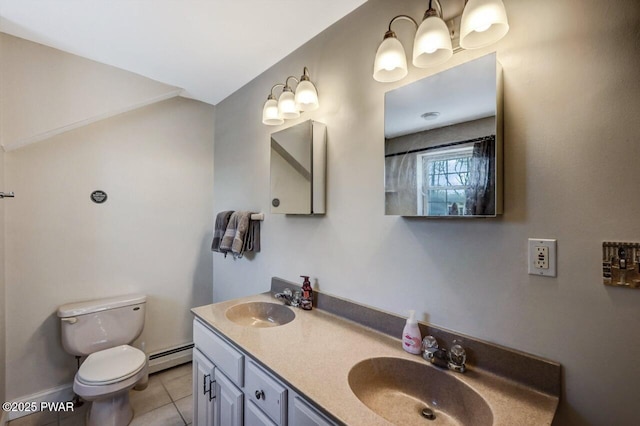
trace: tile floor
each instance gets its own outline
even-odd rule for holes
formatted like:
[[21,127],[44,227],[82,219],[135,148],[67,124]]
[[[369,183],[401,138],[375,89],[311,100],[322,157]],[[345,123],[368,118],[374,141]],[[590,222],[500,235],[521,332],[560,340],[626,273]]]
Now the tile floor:
[[[134,412],[134,417],[129,426],[183,426],[192,424],[192,416],[193,402],[191,397],[192,393],[192,375],[191,362],[150,375],[148,387],[143,391],[131,391],[130,399]],[[85,414],[90,403],[86,403],[73,413],[41,412],[10,421],[7,426],[85,426]]]

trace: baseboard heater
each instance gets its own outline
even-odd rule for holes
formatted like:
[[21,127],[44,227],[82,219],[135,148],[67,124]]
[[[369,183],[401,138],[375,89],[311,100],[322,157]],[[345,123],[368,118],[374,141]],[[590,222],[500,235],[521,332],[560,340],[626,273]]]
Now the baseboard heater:
[[192,350],[195,344],[191,343],[166,349],[162,351],[151,353],[149,356],[149,373],[153,373],[159,371],[170,368],[174,366],[190,362],[192,358]]

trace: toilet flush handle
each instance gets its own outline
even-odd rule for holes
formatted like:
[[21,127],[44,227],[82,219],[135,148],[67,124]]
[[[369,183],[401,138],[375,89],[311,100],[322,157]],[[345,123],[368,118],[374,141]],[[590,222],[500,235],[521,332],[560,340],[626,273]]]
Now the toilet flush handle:
[[75,324],[77,322],[77,318],[75,317],[69,317],[65,318],[61,318],[61,319],[63,322],[67,322],[71,324]]

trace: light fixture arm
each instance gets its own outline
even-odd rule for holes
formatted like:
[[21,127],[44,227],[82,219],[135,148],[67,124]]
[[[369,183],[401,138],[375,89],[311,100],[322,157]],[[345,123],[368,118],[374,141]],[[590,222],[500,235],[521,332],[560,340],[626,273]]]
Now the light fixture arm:
[[274,85],[273,85],[271,89],[267,99],[269,100],[271,99],[275,99],[273,92],[275,88],[281,86],[284,88],[285,85],[281,83],[279,83]]
[[289,76],[285,81],[285,85],[283,90],[288,91],[292,91],[291,87],[288,82],[290,79],[294,79],[296,81],[296,85],[298,85],[300,81],[294,76]]
[[395,33],[393,32],[391,28],[393,23],[397,21],[398,20],[405,20],[413,23],[415,27],[416,31],[418,27],[418,24],[414,19],[407,15],[398,15],[391,19],[391,20],[388,27],[388,31],[384,34],[384,39],[391,37],[396,37]]
[[309,81],[310,79],[309,71],[307,67],[305,65],[303,69],[303,74],[300,79],[300,81]]

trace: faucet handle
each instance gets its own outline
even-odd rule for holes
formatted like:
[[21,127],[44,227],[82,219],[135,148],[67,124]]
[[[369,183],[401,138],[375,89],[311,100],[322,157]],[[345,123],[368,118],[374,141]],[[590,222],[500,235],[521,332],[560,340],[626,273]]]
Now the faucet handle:
[[439,346],[437,341],[433,336],[429,335],[422,340],[422,349],[424,350],[433,348],[437,349]]
[[291,306],[296,307],[298,307],[300,304],[302,298],[302,294],[300,290],[296,290],[293,294],[291,304]]
[[466,352],[456,339],[454,340],[453,345],[450,349],[448,354],[449,358],[448,368],[455,371],[460,372],[465,372]]
[[428,361],[433,362],[439,347],[437,340],[433,336],[429,335],[423,339],[422,344],[422,355],[424,359]]
[[284,300],[285,304],[290,305],[292,301],[292,293],[291,289],[287,288],[286,288],[281,292],[283,293],[277,293],[274,295],[276,299],[280,299]]

